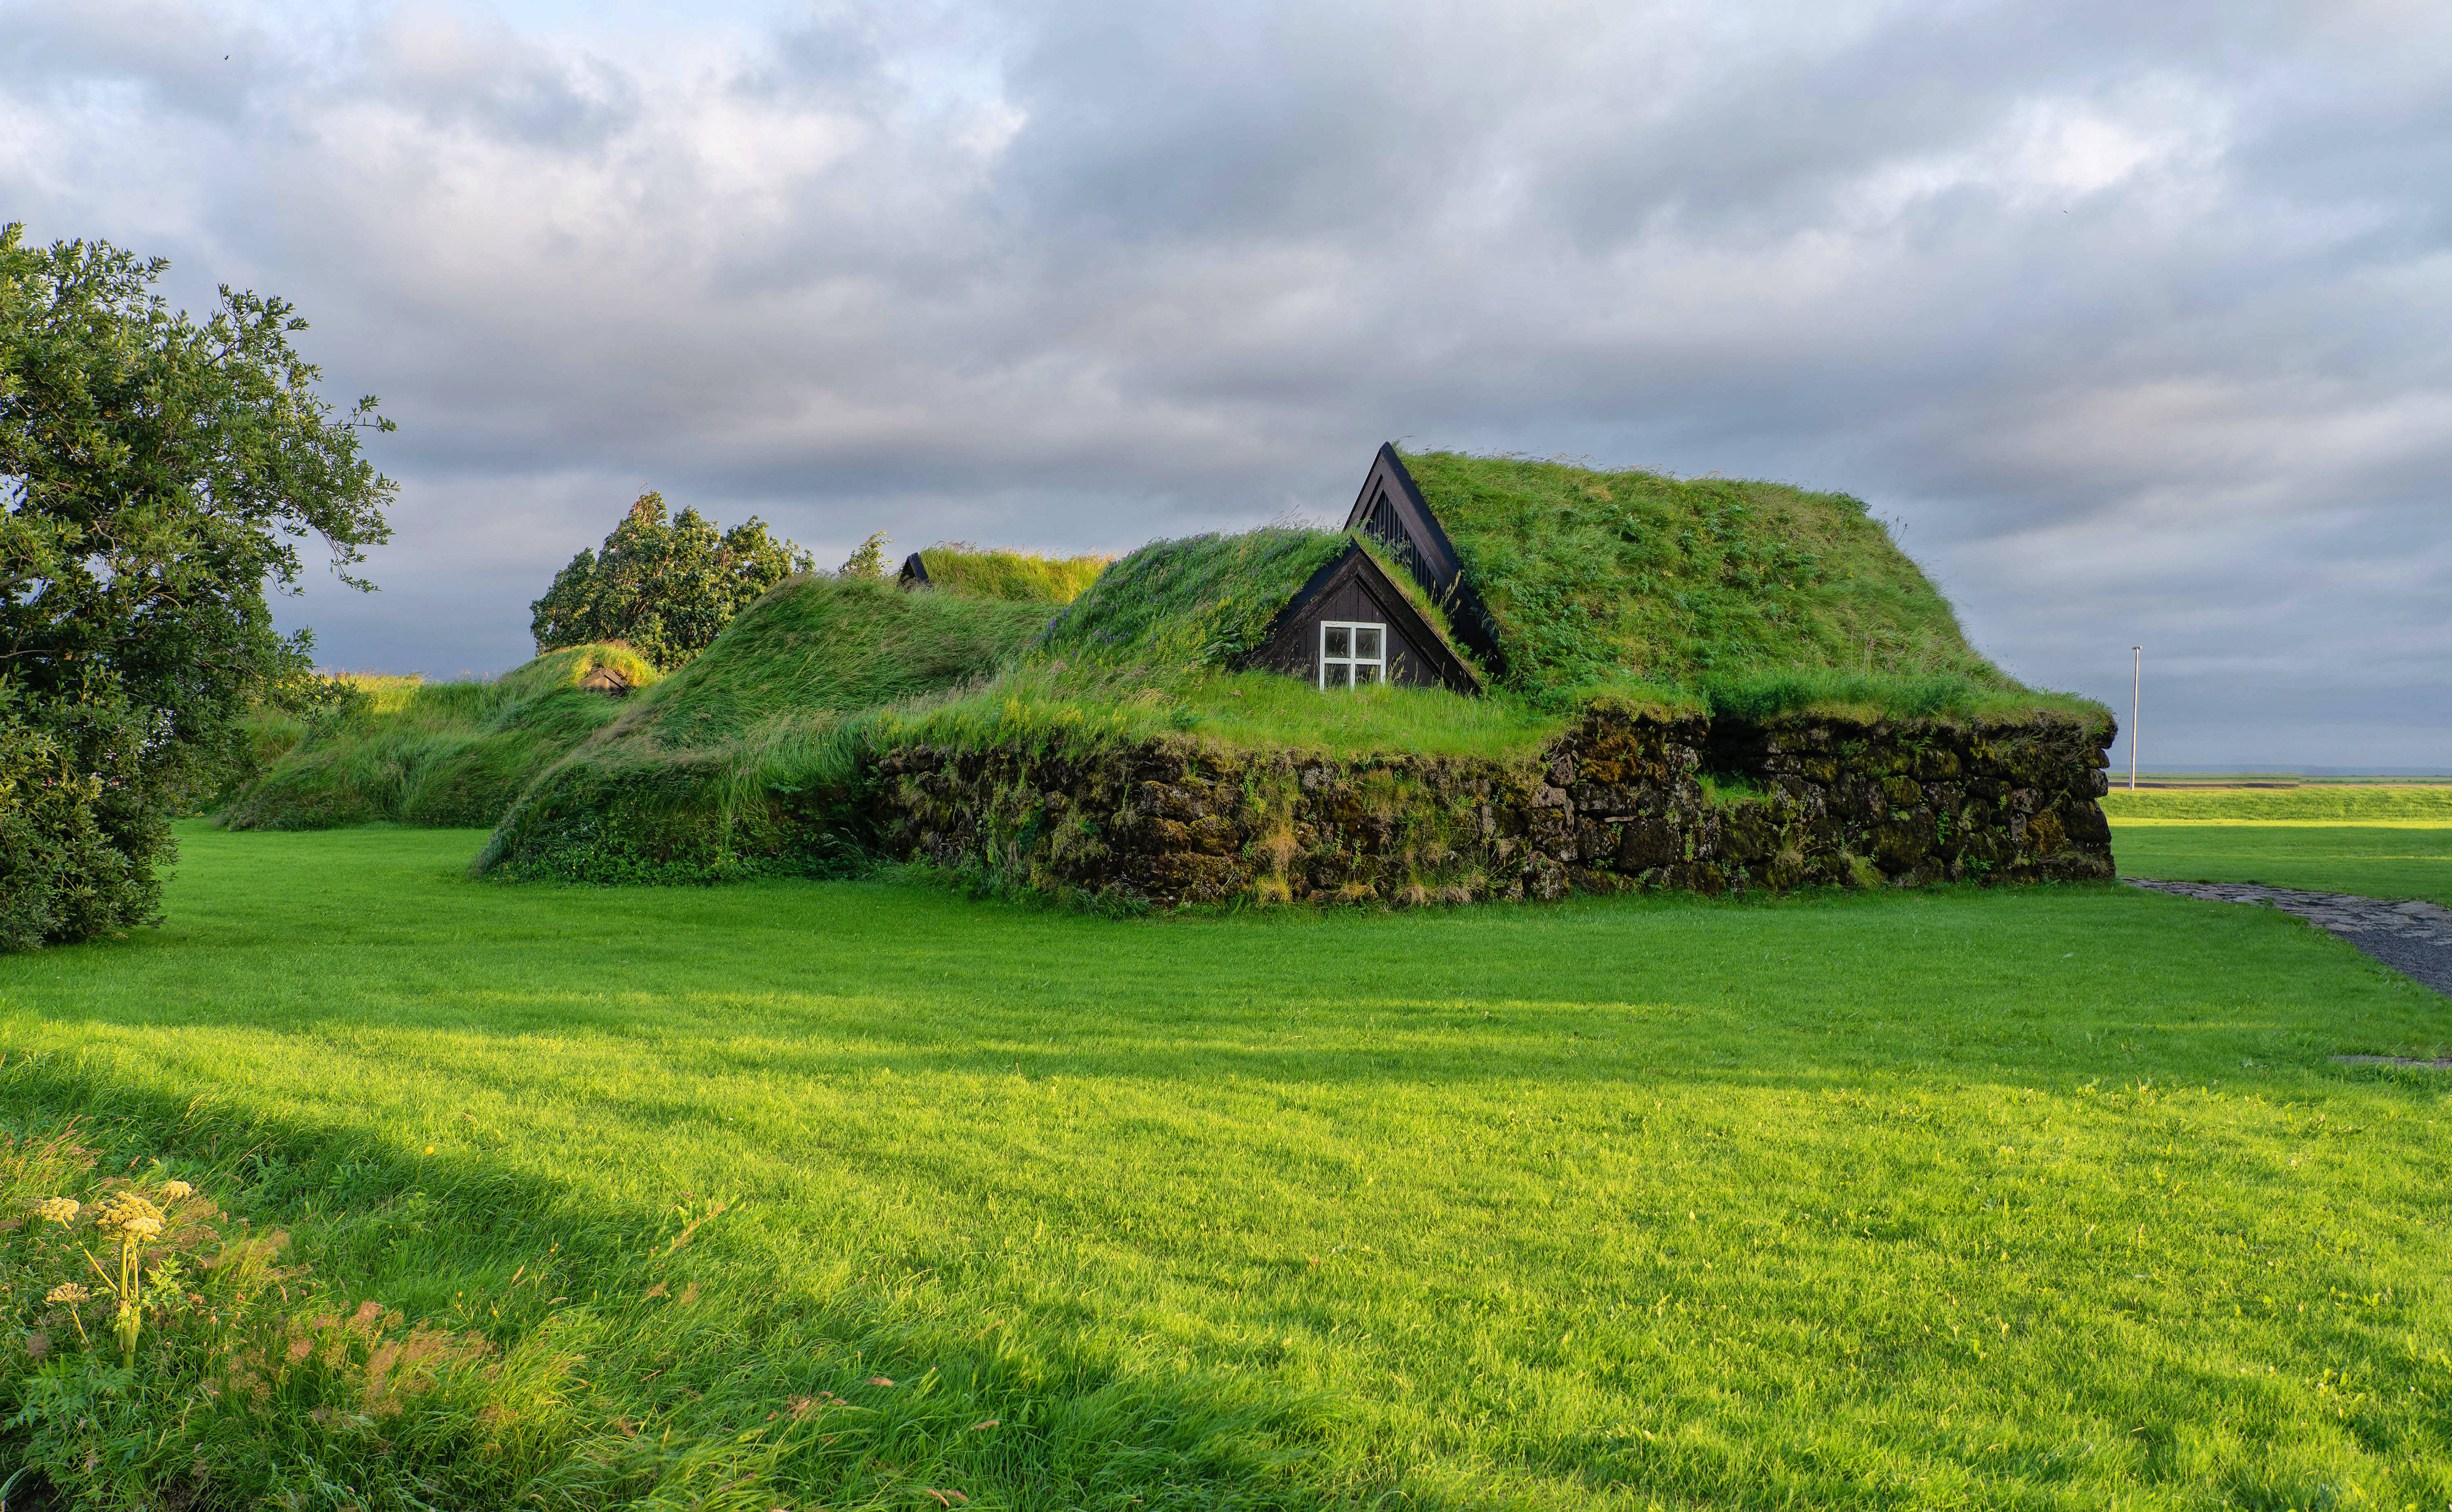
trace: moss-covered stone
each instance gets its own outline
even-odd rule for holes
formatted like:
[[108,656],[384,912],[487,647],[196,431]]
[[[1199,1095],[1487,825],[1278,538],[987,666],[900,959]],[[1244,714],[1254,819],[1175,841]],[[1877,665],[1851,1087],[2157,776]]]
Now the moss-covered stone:
[[[2054,715],[1985,723],[1779,718],[1744,726],[1597,706],[1537,757],[1519,762],[1399,755],[1345,759],[1237,750],[1184,739],[1157,739],[1095,756],[911,746],[881,753],[871,787],[875,826],[892,853],[1039,889],[1121,896],[1157,905],[1301,901],[1397,905],[1660,886],[1703,892],[2102,878],[2112,875],[2107,828],[2097,806],[2104,739],[2101,729]],[[1745,794],[1714,804],[1699,779],[1707,754],[1747,765],[1719,771]]]

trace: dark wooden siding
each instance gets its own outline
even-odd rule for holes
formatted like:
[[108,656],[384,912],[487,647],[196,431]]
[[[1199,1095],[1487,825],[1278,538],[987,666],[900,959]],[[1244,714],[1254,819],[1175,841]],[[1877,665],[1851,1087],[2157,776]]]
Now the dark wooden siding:
[[1317,575],[1282,613],[1264,646],[1246,659],[1245,665],[1284,672],[1317,684],[1322,622],[1377,623],[1387,626],[1388,681],[1401,686],[1446,686],[1467,694],[1480,691],[1477,681],[1361,547],[1350,547],[1346,554]]
[[1375,537],[1441,607],[1454,635],[1493,673],[1504,673],[1504,657],[1494,621],[1463,568],[1459,555],[1392,444],[1383,444],[1350,513],[1345,527]]

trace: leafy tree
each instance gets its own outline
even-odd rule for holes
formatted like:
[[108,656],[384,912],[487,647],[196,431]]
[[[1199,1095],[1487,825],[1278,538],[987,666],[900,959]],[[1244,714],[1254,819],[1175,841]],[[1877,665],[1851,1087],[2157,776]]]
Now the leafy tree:
[[18,225],[0,226],[0,949],[84,938],[158,916],[157,865],[175,857],[168,821],[195,808],[246,746],[239,720],[253,701],[295,680],[309,663],[309,638],[276,634],[266,599],[267,583],[295,592],[299,540],[319,535],[343,581],[367,588],[347,570],[389,532],[382,515],[395,489],[358,452],[361,428],[391,429],[370,396],[343,413],[319,397],[320,370],[294,352],[289,336],[306,326],[283,300],[221,288],[219,308],[205,322],[168,308],[153,288],[167,265],[94,241],[30,248]]
[[885,576],[885,547],[891,543],[882,531],[871,534],[838,569],[838,577],[880,580]]
[[532,604],[532,631],[539,652],[597,642],[622,641],[667,673],[684,664],[710,644],[736,614],[791,574],[812,570],[813,559],[791,542],[775,540],[757,517],[723,533],[690,507],[668,520],[661,493],[643,494],[596,552],[583,549],[556,576],[545,595]]

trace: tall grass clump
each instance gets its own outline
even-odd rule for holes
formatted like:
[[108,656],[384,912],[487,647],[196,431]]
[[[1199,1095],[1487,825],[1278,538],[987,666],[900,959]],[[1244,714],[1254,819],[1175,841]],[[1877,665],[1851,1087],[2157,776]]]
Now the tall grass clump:
[[380,821],[454,827],[490,827],[536,775],[612,721],[623,706],[618,700],[580,686],[592,673],[607,669],[636,689],[652,686],[660,677],[652,666],[623,646],[573,647],[545,654],[495,679],[428,684],[416,676],[348,678],[357,696],[325,718],[303,723],[294,741],[223,809],[223,822],[232,828],[299,829]]
[[781,713],[844,712],[939,691],[1005,665],[1049,622],[1047,606],[951,593],[903,591],[889,581],[811,575],[788,580],[742,614],[709,650],[625,714],[613,737],[645,734],[661,746],[702,746],[742,736],[762,720]]
[[1114,558],[1096,554],[1058,559],[1033,552],[975,547],[965,543],[943,543],[919,552],[934,587],[980,597],[1054,606],[1068,604],[1081,595]]

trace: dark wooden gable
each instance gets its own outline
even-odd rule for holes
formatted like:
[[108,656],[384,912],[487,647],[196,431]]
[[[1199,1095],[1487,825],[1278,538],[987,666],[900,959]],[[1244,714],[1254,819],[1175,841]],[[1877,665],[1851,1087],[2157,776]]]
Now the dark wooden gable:
[[1504,670],[1504,660],[1492,617],[1464,571],[1459,555],[1391,443],[1382,445],[1349,516],[1345,528],[1369,534],[1385,544],[1426,591],[1445,609],[1455,634],[1494,674]]
[[1242,659],[1241,666],[1281,671],[1317,683],[1322,622],[1374,623],[1386,625],[1388,681],[1400,686],[1441,686],[1471,695],[1482,691],[1478,679],[1360,544],[1349,543],[1345,551],[1318,569],[1277,613],[1261,647]]
[[933,586],[920,553],[915,551],[907,556],[898,575],[898,586],[906,590],[913,587],[928,587]]

